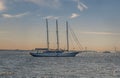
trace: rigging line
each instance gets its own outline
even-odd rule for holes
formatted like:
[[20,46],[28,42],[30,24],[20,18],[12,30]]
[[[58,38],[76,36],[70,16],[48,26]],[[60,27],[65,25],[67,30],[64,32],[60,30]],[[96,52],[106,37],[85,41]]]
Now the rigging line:
[[79,40],[78,39],[77,35],[74,33],[74,30],[73,32],[81,48],[83,51],[83,48]]
[[73,31],[73,33],[78,43],[79,47],[81,47],[81,49],[83,49],[82,46],[79,41],[77,37]]
[[80,48],[80,49],[84,49],[83,48],[78,39],[74,32],[71,28],[72,27],[69,27],[77,43]]
[[65,36],[61,34],[65,34],[64,33],[63,31],[60,35],[62,38],[61,37],[60,42],[61,44],[59,45],[63,47],[60,49],[66,50],[65,38],[64,40]]
[[75,49],[75,45],[74,44],[76,43],[71,41],[74,41],[72,37],[71,36],[70,34],[70,39],[72,44],[74,49]]
[[79,45],[79,48],[80,46],[82,50],[83,49],[82,46],[79,41],[73,30],[72,31]]
[[[77,45],[77,48],[81,49],[81,47],[79,47],[79,44],[77,42],[75,42],[76,40],[75,37],[72,37],[73,40],[75,45],[76,44]],[[73,33],[70,31],[71,32],[71,36],[74,36]],[[77,43],[77,44],[76,43]]]
[[[72,38],[74,39],[74,43],[76,40],[73,34],[72,31],[70,31],[72,36],[73,36]],[[77,47],[79,48],[78,45]]]
[[77,47],[80,49],[82,48],[80,47],[78,42],[76,38],[75,37],[75,36],[71,30],[71,33],[74,39],[74,43],[75,41],[77,43]]
[[[74,42],[77,41],[72,31],[70,31],[74,39]],[[77,43],[77,46],[80,50],[81,48],[81,46],[80,48],[78,42],[75,43]]]

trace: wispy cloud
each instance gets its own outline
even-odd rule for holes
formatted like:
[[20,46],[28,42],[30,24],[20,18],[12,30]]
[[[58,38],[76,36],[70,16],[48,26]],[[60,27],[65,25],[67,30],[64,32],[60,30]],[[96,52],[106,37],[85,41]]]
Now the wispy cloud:
[[61,5],[59,0],[25,0],[23,1],[31,2],[40,6],[50,7],[55,8],[59,7]]
[[120,35],[120,33],[116,33],[108,32],[80,32],[84,34],[88,34],[99,35]]
[[43,19],[58,19],[60,17],[52,16],[45,16],[47,17],[43,17]]
[[81,15],[75,13],[71,13],[73,14],[69,17],[72,19],[77,17]]
[[88,9],[88,7],[83,3],[79,0],[73,0],[73,1],[77,2],[77,8],[81,11],[86,10],[84,9]]
[[3,0],[0,0],[0,11],[2,11],[6,9],[5,4]]
[[29,14],[27,11],[26,13],[16,14],[17,15],[6,14],[2,14],[2,17],[7,18],[19,18]]

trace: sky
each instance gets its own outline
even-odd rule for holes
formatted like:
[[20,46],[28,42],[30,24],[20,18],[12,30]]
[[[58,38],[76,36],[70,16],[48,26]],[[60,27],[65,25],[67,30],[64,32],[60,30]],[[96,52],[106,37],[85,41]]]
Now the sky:
[[[120,22],[120,4],[119,6],[120,0],[0,0],[0,49],[32,49],[40,47],[42,48],[46,47],[46,24],[45,19],[48,19],[49,25],[50,48],[56,48],[56,31],[55,22],[56,18],[58,20],[59,30],[60,47],[63,49],[66,49],[66,33],[65,22],[68,21],[69,25],[69,26],[74,32],[76,36],[83,48],[83,50],[86,46],[88,50],[96,50],[98,51],[113,50],[115,49],[120,50]],[[71,37],[73,36],[69,34],[70,49],[75,49],[79,50],[75,43],[76,41]]]

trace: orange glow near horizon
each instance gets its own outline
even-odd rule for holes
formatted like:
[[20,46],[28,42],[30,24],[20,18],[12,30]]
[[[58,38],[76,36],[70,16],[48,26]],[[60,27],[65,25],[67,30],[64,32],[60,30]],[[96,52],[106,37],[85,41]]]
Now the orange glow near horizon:
[[[34,31],[33,30],[29,31],[29,34],[26,34],[26,32],[22,33],[19,33],[19,36],[17,31],[17,33],[9,34],[3,34],[3,36],[4,37],[0,38],[0,49],[28,49],[32,50],[30,49],[41,48],[46,48],[46,39],[45,32],[44,34],[41,29],[40,33],[41,32],[40,34],[39,31],[35,32],[33,32],[38,29],[34,29]],[[109,36],[105,35],[100,35],[92,34],[92,36],[90,32],[90,34],[86,34],[80,33],[78,30],[77,33],[79,33],[80,37],[78,36],[79,41],[81,44],[83,48],[84,51],[86,46],[87,48],[87,50],[105,51],[108,50],[114,50],[116,46],[117,51],[118,50],[120,50],[119,45],[120,47],[118,40],[119,42],[119,36],[118,38],[113,36],[114,37],[107,35]],[[64,33],[60,31],[59,35],[60,37],[60,48],[62,49],[66,49],[66,34],[64,34]],[[50,48],[52,49],[56,49],[56,39],[55,35],[56,36],[55,32],[50,32]],[[78,45],[77,47],[75,43],[71,38],[69,39],[70,45],[70,49],[73,50],[82,50],[78,48]]]
[[[14,33],[15,32],[9,33],[1,33],[0,44],[0,49],[25,49],[25,50],[27,49],[32,50],[30,49],[41,48],[46,48],[46,33],[42,31],[44,30],[39,31],[38,28],[36,29],[30,29],[30,30],[26,32],[25,31],[23,32],[19,32],[21,31]],[[87,50],[105,51],[107,50],[112,51],[110,50],[115,50],[115,46],[117,50],[120,50],[119,45],[120,47],[118,40],[119,42],[119,36],[114,36],[116,35],[110,36],[112,35],[106,34],[104,33],[103,35],[99,34],[96,35],[96,32],[95,34],[93,33],[82,33],[78,31],[74,32],[77,33],[79,33],[78,39],[81,40],[78,42],[80,42],[83,48],[84,51],[86,46],[87,48]],[[65,32],[62,31],[65,31],[65,28],[64,30],[60,30],[59,34],[60,38],[60,49],[66,49],[66,36]],[[56,49],[56,37],[55,30],[54,32],[50,32],[50,48],[52,49]],[[70,50],[82,50],[78,48],[78,45],[77,47],[75,43],[74,45],[73,39],[71,39],[71,35],[69,40],[70,44]],[[11,31],[13,31],[12,29]]]
[[[27,43],[22,43],[8,42],[1,42],[0,47],[0,49],[18,49],[27,50],[31,50],[37,48],[46,48],[46,44],[30,43],[25,44]],[[115,50],[115,47],[113,46],[99,46],[93,45],[90,45],[86,46],[87,48],[87,50],[91,50],[100,51],[111,51]],[[60,49],[61,49],[65,50],[66,48],[66,44],[60,44]],[[79,50],[79,48],[77,47],[73,47],[73,45],[70,45],[70,50]],[[54,43],[55,44],[50,44],[50,48],[52,49],[56,49],[56,44]],[[116,47],[117,50],[119,50],[119,47]],[[84,48],[83,51],[84,49],[85,51],[85,47],[82,47]]]

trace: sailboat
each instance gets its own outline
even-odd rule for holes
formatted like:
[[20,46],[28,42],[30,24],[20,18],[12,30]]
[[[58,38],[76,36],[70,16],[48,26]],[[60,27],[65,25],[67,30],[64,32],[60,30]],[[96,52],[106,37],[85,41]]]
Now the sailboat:
[[48,21],[46,18],[46,22],[47,36],[47,50],[46,50],[42,52],[38,52],[34,53],[35,52],[30,52],[30,56],[31,55],[34,57],[74,57],[80,52],[76,51],[70,51],[69,48],[69,44],[68,31],[68,22],[66,22],[66,32],[67,46],[67,50],[60,50],[59,47],[59,42],[58,29],[58,22],[56,19],[56,30],[57,44],[57,49],[55,50],[50,50],[49,47],[49,39],[48,26]]

